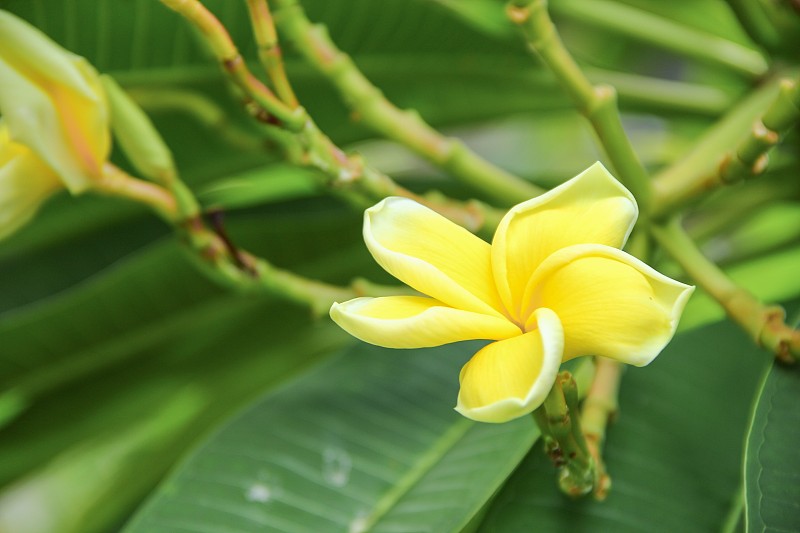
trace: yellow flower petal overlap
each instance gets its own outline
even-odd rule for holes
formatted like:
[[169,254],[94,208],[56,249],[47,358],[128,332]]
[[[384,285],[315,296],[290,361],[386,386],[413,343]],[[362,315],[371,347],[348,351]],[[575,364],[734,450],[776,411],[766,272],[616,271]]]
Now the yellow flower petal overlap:
[[63,49],[34,27],[6,11],[0,10],[0,110],[9,130],[12,140],[28,147],[57,174],[71,192],[78,193],[90,187],[93,180],[100,177],[111,146],[107,103],[100,79],[92,67],[82,58]]
[[357,338],[376,345],[397,348],[429,347],[469,339],[495,340],[482,349],[462,368],[456,410],[465,416],[482,422],[504,422],[530,413],[542,403],[553,385],[561,362],[583,355],[601,356],[640,366],[650,363],[674,335],[681,313],[694,288],[666,277],[622,250],[639,213],[634,197],[599,163],[545,194],[511,208],[499,225],[491,245],[418,203],[404,198],[387,198],[365,212],[364,239],[377,262],[395,277],[427,296],[399,296],[357,299],[332,305],[331,318]]

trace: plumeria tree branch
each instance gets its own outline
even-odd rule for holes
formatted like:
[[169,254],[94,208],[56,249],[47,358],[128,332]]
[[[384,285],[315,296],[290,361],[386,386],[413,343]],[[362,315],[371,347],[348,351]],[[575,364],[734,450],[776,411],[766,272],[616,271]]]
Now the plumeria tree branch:
[[508,16],[522,31],[530,48],[550,69],[570,95],[579,111],[589,120],[614,167],[620,180],[628,187],[635,196],[643,213],[648,213],[651,194],[651,183],[647,173],[635,152],[623,128],[617,106],[615,88],[605,85],[592,85],[565,47],[549,15],[546,0],[512,0],[508,5]]
[[703,193],[723,185],[734,183],[762,174],[768,165],[768,153],[797,122],[800,118],[800,85],[796,76],[794,79],[785,78],[780,81],[778,92],[767,109],[751,126],[747,136],[732,150],[723,155],[713,169],[706,173],[688,174],[670,172],[658,177],[654,182],[655,192],[655,215],[667,214]]
[[705,257],[681,226],[679,219],[675,218],[665,225],[653,225],[651,231],[657,242],[686,272],[690,277],[723,307],[730,318],[741,326],[757,344],[773,352],[779,360],[792,363],[800,354],[800,331],[790,328],[784,321],[785,313],[781,307],[765,305],[748,291],[738,286],[716,265]]
[[543,190],[503,170],[478,156],[457,139],[445,137],[429,125],[415,112],[402,110],[393,105],[360,71],[349,56],[337,48],[322,25],[311,24],[297,0],[275,0],[276,10],[275,17],[280,29],[303,55],[311,65],[332,82],[348,105],[354,110],[357,118],[383,135],[402,144],[451,174],[456,178],[496,200],[510,205],[538,195]]
[[[401,196],[415,199],[474,232],[491,231],[502,216],[500,212],[480,201],[459,202],[435,193],[418,195],[397,184],[389,176],[366,164],[360,157],[347,154],[327,137],[301,107],[291,108],[280,100],[250,72],[221,22],[197,0],[160,0],[166,5],[182,15],[199,30],[222,65],[225,73],[244,91],[256,106],[263,106],[251,113],[258,119],[266,123],[264,127],[281,146],[287,159],[292,163],[319,171],[324,187],[361,209],[388,196]],[[271,115],[280,120],[278,124],[271,124]],[[259,10],[268,9],[268,5],[259,3]],[[261,13],[262,20],[255,24],[265,24]]]
[[214,227],[210,228],[206,223],[193,193],[180,178],[170,150],[149,118],[121,88],[109,76],[103,79],[113,117],[113,129],[123,151],[138,170],[157,184],[134,177],[109,162],[105,164],[102,177],[93,189],[98,192],[128,199],[149,206],[172,226],[182,238],[196,263],[214,279],[238,291],[253,292],[266,292],[309,307],[317,316],[327,311],[333,302],[375,291],[380,294],[389,290],[360,280],[349,287],[340,287],[305,278],[275,267],[265,260],[236,247],[228,237],[222,224],[222,212],[209,213]]
[[267,0],[247,0],[247,4],[259,53],[259,58],[280,99],[290,107],[297,108],[299,104],[286,74],[271,12]]
[[190,256],[198,266],[217,282],[241,292],[262,292],[277,296],[310,308],[316,317],[326,313],[334,301],[368,295],[396,294],[401,287],[384,287],[358,278],[350,286],[342,287],[306,278],[276,267],[264,259],[237,248],[230,241],[222,230],[209,228],[199,213],[187,219],[181,217],[176,201],[169,190],[137,178],[109,163],[101,186],[96,187],[98,192],[144,204],[151,208],[174,227],[191,253]]
[[308,119],[307,112],[301,107],[292,107],[283,102],[250,71],[226,29],[216,17],[198,0],[160,0],[164,5],[180,14],[198,29],[228,76],[259,108],[269,114],[262,119],[268,121],[273,117],[291,131],[301,131]]

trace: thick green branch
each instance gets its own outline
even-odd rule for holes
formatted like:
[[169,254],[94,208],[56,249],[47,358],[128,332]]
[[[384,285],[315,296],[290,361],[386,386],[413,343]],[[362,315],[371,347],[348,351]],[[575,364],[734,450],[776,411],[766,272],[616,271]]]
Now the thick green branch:
[[459,140],[445,137],[429,125],[416,112],[400,110],[387,100],[381,92],[360,71],[349,56],[339,50],[329,37],[324,26],[311,24],[297,0],[276,0],[275,18],[280,29],[311,64],[334,84],[347,104],[354,110],[356,117],[383,135],[404,145],[477,190],[509,205],[528,199],[544,191],[514,176],[474,154]]
[[738,143],[734,149],[724,154],[713,169],[708,172],[688,174],[669,170],[654,181],[656,195],[655,200],[655,211],[657,215],[668,214],[703,193],[723,185],[734,183],[763,173],[768,163],[768,153],[794,125],[800,118],[800,85],[797,80],[783,79],[780,83],[778,92],[765,112],[751,125],[747,136]]
[[771,351],[781,360],[792,361],[800,355],[800,331],[791,328],[784,323],[784,310],[776,306],[766,306],[746,290],[738,286],[716,265],[707,259],[683,229],[677,218],[665,225],[653,225],[650,230],[658,243],[686,272],[697,284],[723,307],[730,318],[744,329],[756,343]]
[[649,177],[634,150],[624,130],[618,110],[615,91],[613,87],[603,85],[593,86],[586,77],[565,47],[548,13],[546,0],[514,0],[508,6],[508,17],[521,28],[530,47],[550,69],[570,95],[579,111],[589,120],[621,180],[635,196],[643,213],[649,212],[651,189]]

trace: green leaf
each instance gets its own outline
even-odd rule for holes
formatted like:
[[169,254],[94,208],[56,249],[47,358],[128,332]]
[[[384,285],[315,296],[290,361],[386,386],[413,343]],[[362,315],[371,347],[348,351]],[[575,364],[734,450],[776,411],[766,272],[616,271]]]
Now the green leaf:
[[784,367],[774,364],[767,371],[758,394],[747,439],[744,469],[745,489],[745,519],[748,532],[778,533],[796,530],[800,521],[800,455],[797,450],[800,439],[800,410],[797,405],[800,398],[800,373],[796,367]]
[[693,331],[676,338],[652,364],[642,369],[631,368],[624,374],[620,396],[620,418],[609,430],[604,454],[613,485],[606,501],[600,503],[585,499],[574,502],[557,491],[553,467],[539,446],[533,450],[494,501],[479,531],[498,533],[528,531],[573,533],[607,531],[618,533],[700,532],[717,531],[727,513],[740,477],[740,458],[749,402],[757,385],[756,380],[767,361],[766,355],[753,346],[733,324],[723,323]]
[[318,182],[315,178],[313,171],[285,164],[278,164],[257,169],[221,179],[202,189],[198,194],[198,198],[202,203],[211,207],[240,208],[311,196],[318,192]]
[[169,530],[206,532],[237,531],[329,532],[459,531],[478,513],[539,435],[530,417],[501,425],[477,424],[459,416],[452,410],[457,392],[458,369],[475,350],[476,343],[463,343],[435,349],[395,351],[360,344],[274,393],[270,393],[212,437],[166,481],[125,531],[129,533]]
[[[29,465],[34,468],[0,492],[0,530],[27,533],[55,531],[73,533],[109,531],[151,489],[169,467],[196,438],[254,394],[277,385],[340,348],[349,338],[331,324],[312,326],[305,312],[278,304],[266,305],[241,298],[227,302],[217,302],[217,312],[200,316],[165,339],[144,349],[129,348],[137,364],[118,365],[42,399],[25,415],[24,422],[6,428],[0,446],[4,470]],[[29,506],[40,510],[34,514],[23,511]],[[274,327],[262,327],[265,320]]]

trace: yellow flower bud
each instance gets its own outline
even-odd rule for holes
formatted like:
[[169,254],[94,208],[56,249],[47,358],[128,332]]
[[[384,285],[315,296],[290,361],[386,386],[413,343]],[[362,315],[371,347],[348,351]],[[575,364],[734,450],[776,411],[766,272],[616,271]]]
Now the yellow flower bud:
[[61,48],[36,28],[7,12],[0,10],[0,109],[12,140],[27,147],[44,163],[54,171],[72,193],[79,193],[92,186],[92,181],[100,178],[110,150],[110,137],[106,99],[97,73],[84,59]]
[[0,122],[0,239],[7,237],[30,220],[44,201],[55,192],[63,187],[58,175],[25,146],[11,141],[8,136],[7,128]]

